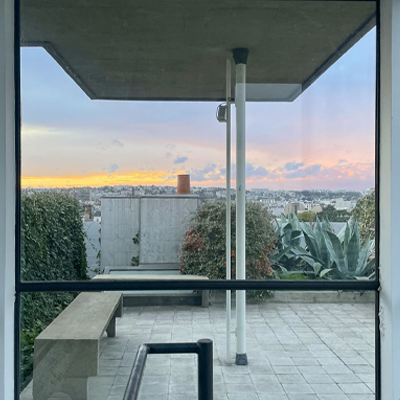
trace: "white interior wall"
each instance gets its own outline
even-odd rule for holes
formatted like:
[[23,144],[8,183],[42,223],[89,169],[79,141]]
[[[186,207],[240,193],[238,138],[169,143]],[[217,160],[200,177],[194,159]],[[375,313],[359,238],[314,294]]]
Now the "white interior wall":
[[14,51],[13,47],[14,39],[13,35],[14,23],[14,4],[12,0],[0,0],[0,399],[13,399],[13,381],[14,363],[13,359],[14,327],[14,299],[15,237],[14,233],[15,225],[15,172],[14,149]]
[[381,359],[382,368],[381,375],[382,400],[400,400],[400,260],[399,256],[400,234],[400,215],[397,208],[400,203],[400,45],[400,0],[381,0],[381,98],[380,179],[380,278],[381,282],[380,303]]

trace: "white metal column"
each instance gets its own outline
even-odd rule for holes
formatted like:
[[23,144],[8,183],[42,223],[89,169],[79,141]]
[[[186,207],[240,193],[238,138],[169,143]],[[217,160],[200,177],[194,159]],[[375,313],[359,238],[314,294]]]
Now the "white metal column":
[[[246,259],[246,253],[245,238],[246,234],[245,213],[245,146],[246,132],[245,127],[246,123],[245,118],[246,88],[246,65],[248,53],[247,49],[238,48],[233,50],[233,55],[236,65],[236,91],[235,95],[236,117],[236,279],[246,279],[246,273],[245,265]],[[236,361],[236,365],[247,365],[246,342],[246,293],[243,289],[236,292],[236,313],[237,323],[236,334],[237,338]]]
[[14,2],[10,0],[0,0],[0,399],[14,399],[14,296],[15,284],[14,280],[15,252],[15,195],[14,120],[15,113],[14,106],[15,91],[14,85]]
[[380,278],[381,285],[380,302],[381,364],[381,400],[400,400],[400,279],[399,256],[400,232],[398,228],[400,223],[400,216],[398,209],[400,202],[400,45],[400,0],[381,0],[381,69],[380,78],[381,82],[380,115],[380,168],[379,172],[380,180]]
[[[231,64],[230,60],[226,60],[226,102],[227,110],[226,133],[226,279],[231,280]],[[231,355],[231,291],[227,289],[226,294],[226,358],[229,362]]]

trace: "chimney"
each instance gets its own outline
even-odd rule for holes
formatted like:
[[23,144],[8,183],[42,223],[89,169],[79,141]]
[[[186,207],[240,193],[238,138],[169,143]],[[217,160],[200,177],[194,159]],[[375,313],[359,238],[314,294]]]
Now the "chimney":
[[191,193],[190,186],[190,175],[185,175],[187,174],[183,175],[179,175],[177,176],[178,180],[177,189],[177,194],[180,195],[184,195],[189,194]]

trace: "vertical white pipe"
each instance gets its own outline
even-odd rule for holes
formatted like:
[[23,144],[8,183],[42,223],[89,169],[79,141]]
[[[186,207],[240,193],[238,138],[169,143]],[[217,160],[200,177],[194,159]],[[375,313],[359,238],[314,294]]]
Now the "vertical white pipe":
[[[230,101],[231,97],[231,64],[230,60],[226,60],[226,99],[227,111],[226,134],[226,279],[231,280],[231,105]],[[227,289],[226,294],[226,360],[229,361],[231,352],[231,291]]]
[[[245,164],[245,109],[246,89],[245,85],[246,81],[246,65],[239,62],[236,66],[236,97],[235,101],[236,111],[236,208],[236,279],[246,279],[245,260]],[[237,338],[236,364],[247,364],[246,351],[246,292],[242,290],[236,292],[237,328],[236,332]]]

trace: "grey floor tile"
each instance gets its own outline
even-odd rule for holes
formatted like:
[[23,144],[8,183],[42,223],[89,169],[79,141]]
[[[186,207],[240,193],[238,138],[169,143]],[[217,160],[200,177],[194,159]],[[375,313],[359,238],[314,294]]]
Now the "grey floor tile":
[[290,395],[291,394],[314,394],[313,390],[309,384],[282,384],[283,387],[286,393]]
[[318,384],[312,384],[310,385],[315,393],[319,395],[320,394],[343,394],[342,390],[340,389],[338,385],[333,383],[331,384],[324,383],[320,383]]
[[305,384],[307,383],[303,376],[299,374],[288,374],[284,375],[277,375],[279,382],[283,384],[284,383],[298,383]]
[[282,394],[264,393],[258,393],[259,399],[260,400],[287,400],[289,399],[286,394]]
[[372,393],[368,386],[363,383],[348,383],[344,384],[338,384],[342,391],[346,394],[372,394]]
[[251,384],[226,384],[226,389],[228,394],[243,393],[249,393],[256,392],[256,388],[255,385]]
[[229,393],[228,396],[229,400],[259,400],[259,396],[255,393],[248,393],[244,394],[236,393]]
[[172,394],[184,394],[188,396],[192,396],[196,395],[197,391],[197,384],[189,385],[191,384],[170,384],[169,387],[169,393]]
[[253,383],[251,379],[250,375],[233,375],[225,374],[223,377],[224,382],[227,384],[251,384]]
[[329,375],[335,383],[357,383],[361,382],[360,378],[359,378],[354,374],[331,374]]
[[313,394],[289,394],[288,396],[289,400],[318,400],[318,399],[317,395]]
[[331,377],[327,374],[314,374],[316,375],[310,374],[304,374],[303,376],[307,383],[312,384],[325,384],[334,383],[334,382]]
[[[89,379],[92,384],[98,382],[92,393],[102,396],[101,400],[121,400],[139,344],[148,341],[194,341],[201,337],[211,337],[214,341],[214,400],[373,400],[375,378],[373,365],[374,361],[373,305],[329,304],[291,304],[262,303],[247,305],[247,337],[249,366],[234,366],[234,353],[229,364],[225,359],[225,314],[224,305],[215,304],[206,309],[185,306],[148,308],[144,307],[124,308],[125,314],[118,322],[116,338],[102,337],[100,344],[100,376]],[[194,355],[179,354],[175,355],[149,355],[144,375],[140,400],[195,400],[197,395],[197,360]],[[20,399],[32,400],[29,385]],[[232,349],[235,349],[235,337],[232,333]],[[233,309],[232,316],[234,326],[235,313]],[[95,397],[88,400],[100,400]]]

